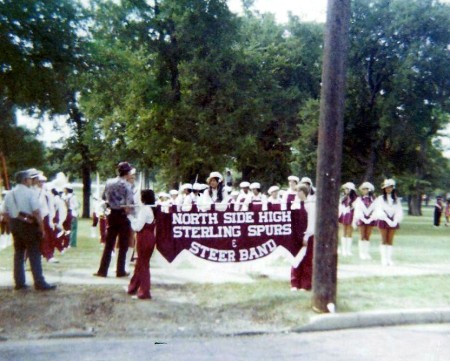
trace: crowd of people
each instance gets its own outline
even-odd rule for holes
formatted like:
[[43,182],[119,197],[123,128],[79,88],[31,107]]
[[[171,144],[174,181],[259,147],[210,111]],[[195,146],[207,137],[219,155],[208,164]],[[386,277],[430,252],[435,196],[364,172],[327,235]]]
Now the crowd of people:
[[[176,190],[156,194],[150,189],[142,190],[136,186],[136,169],[127,162],[120,162],[117,168],[117,177],[107,180],[102,198],[96,200],[94,214],[94,226],[99,224],[103,251],[98,270],[94,275],[98,277],[107,277],[112,257],[118,247],[116,277],[128,277],[130,273],[129,263],[133,253],[137,259],[127,292],[138,299],[150,299],[150,259],[156,243],[155,224],[157,212],[172,209],[179,211],[206,211],[211,209],[239,211],[264,210],[275,204],[279,204],[281,209],[297,209],[303,212],[304,225],[301,229],[302,246],[300,263],[291,269],[291,287],[293,291],[300,289],[308,290],[312,289],[312,265],[316,210],[316,191],[310,178],[306,177],[289,176],[287,180],[289,185],[285,191],[276,185],[269,187],[266,193],[262,192],[261,183],[242,181],[239,185],[239,190],[233,189],[232,174],[228,171],[225,178],[218,172],[211,172],[205,183],[183,184]],[[42,276],[41,255],[49,262],[56,262],[55,250],[62,252],[71,247],[76,247],[78,204],[71,185],[65,184],[59,188],[57,178],[50,183],[41,171],[30,169],[16,174],[16,187],[5,195],[1,211],[3,217],[11,227],[14,240],[14,277],[16,290],[26,287],[23,265],[26,253],[30,260],[36,289],[53,289],[54,285],[47,284]],[[382,240],[380,247],[381,263],[386,266],[393,265],[392,254],[394,236],[403,218],[401,200],[398,196],[394,179],[386,179],[381,186],[381,195],[375,198],[373,185],[368,182],[362,183],[358,189],[351,181],[342,185],[343,193],[337,217],[343,229],[339,251],[344,258],[352,255],[353,230],[359,229],[359,257],[363,260],[371,259],[370,240],[374,226],[379,229]],[[35,242],[25,242],[25,233],[34,233]]]

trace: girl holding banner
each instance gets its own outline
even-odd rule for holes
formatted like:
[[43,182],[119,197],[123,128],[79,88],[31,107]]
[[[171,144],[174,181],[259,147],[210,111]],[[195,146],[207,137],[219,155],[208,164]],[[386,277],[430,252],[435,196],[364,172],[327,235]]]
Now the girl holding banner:
[[136,245],[138,256],[133,276],[128,287],[128,294],[133,295],[138,299],[151,299],[150,288],[151,288],[150,267],[149,262],[156,244],[155,229],[155,216],[152,209],[155,203],[155,195],[152,189],[141,190],[141,199],[143,204],[140,208],[136,217],[129,215],[131,227],[136,233],[137,244]]
[[304,290],[311,290],[312,288],[313,247],[316,212],[316,206],[315,202],[309,201],[307,199],[309,192],[308,186],[304,185],[299,185],[296,199],[292,205],[293,210],[298,209],[302,212],[304,212],[302,219],[306,219],[306,224],[301,225],[300,229],[303,230],[303,246],[296,258],[301,260],[297,267],[291,267],[291,291]]

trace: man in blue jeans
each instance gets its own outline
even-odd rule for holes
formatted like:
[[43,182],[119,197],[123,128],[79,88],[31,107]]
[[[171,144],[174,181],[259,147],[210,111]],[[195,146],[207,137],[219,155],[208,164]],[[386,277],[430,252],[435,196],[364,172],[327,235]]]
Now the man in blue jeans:
[[40,245],[42,240],[44,227],[39,207],[40,207],[39,200],[37,194],[31,189],[32,179],[35,175],[28,171],[21,171],[16,174],[16,186],[12,191],[8,193],[5,199],[5,212],[9,220],[14,242],[14,273],[15,289],[20,290],[29,288],[26,284],[24,264],[25,258],[25,252],[27,252],[34,281],[34,286],[36,290],[44,291],[56,289],[56,285],[48,284],[45,280],[42,271]]

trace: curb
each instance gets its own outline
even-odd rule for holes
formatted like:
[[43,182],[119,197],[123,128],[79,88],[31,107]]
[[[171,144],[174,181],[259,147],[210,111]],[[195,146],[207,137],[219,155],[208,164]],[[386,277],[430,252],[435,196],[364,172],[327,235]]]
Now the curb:
[[328,331],[349,329],[377,327],[422,324],[429,324],[450,323],[450,308],[444,308],[440,309],[426,309],[404,310],[377,311],[369,312],[361,312],[337,314],[329,314],[312,317],[310,324],[290,330],[298,333],[307,332]]

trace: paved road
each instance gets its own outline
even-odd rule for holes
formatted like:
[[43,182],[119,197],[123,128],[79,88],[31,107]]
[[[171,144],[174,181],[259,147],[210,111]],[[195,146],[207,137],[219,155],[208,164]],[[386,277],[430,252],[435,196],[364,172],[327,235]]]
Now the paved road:
[[0,360],[11,361],[46,361],[50,360],[67,361],[107,361],[152,360],[201,361],[205,360],[232,361],[250,360],[267,361],[287,361],[291,360],[324,361],[378,361],[382,360],[397,361],[448,361],[450,357],[450,324],[443,325],[412,326],[404,327],[380,328],[294,334],[285,334],[215,338],[142,339],[67,339],[0,343]]

